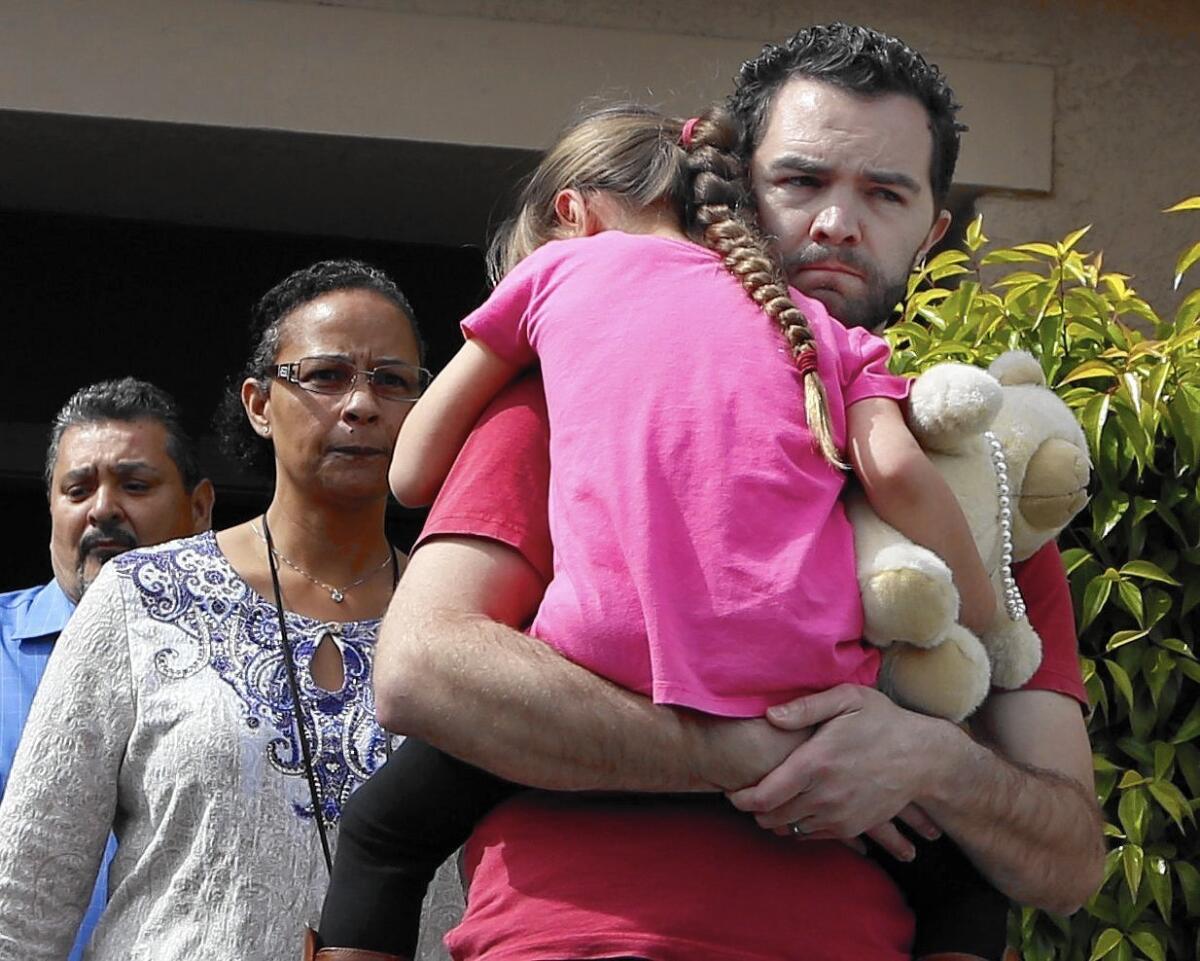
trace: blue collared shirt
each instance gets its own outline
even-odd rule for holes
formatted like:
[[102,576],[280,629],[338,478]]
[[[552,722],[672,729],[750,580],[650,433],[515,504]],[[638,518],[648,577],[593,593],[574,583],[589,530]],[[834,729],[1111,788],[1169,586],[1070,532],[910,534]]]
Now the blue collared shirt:
[[[55,579],[46,585],[0,595],[0,798],[4,793],[21,733],[30,710],[34,695],[43,675],[55,641],[74,611],[75,605],[62,591]],[[78,961],[106,902],[108,866],[116,849],[115,839],[110,835],[92,897],[69,961]]]

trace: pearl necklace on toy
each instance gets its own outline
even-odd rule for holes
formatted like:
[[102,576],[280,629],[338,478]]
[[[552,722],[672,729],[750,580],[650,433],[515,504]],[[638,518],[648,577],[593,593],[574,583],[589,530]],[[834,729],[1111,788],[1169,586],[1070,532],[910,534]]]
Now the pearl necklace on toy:
[[1026,616],[1026,607],[1012,571],[1013,555],[1012,524],[1012,510],[1006,458],[1000,441],[992,431],[985,431],[984,436],[988,442],[993,466],[997,479],[999,510],[998,518],[1001,542],[1001,578],[1004,590],[1004,604],[1009,620],[1017,621]]

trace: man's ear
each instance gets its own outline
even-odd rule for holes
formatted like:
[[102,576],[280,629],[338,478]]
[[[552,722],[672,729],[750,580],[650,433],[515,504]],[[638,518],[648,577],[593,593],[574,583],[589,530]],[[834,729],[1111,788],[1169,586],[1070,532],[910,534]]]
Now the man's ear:
[[931,248],[937,244],[945,235],[952,221],[952,213],[946,209],[942,209],[935,219],[925,239],[914,257],[914,264],[920,263]]
[[588,235],[590,227],[590,218],[587,204],[581,192],[574,188],[564,188],[557,193],[554,199],[553,207],[556,221],[564,237],[579,237]]
[[193,533],[199,534],[210,530],[212,525],[212,511],[215,498],[215,492],[210,479],[204,478],[196,486],[190,495],[193,526]]

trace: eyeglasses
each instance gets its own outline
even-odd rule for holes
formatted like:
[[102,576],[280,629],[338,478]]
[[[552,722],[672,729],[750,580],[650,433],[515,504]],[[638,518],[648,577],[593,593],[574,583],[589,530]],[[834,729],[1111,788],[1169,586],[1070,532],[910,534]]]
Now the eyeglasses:
[[328,357],[307,357],[291,363],[277,365],[273,373],[276,378],[295,384],[304,390],[319,394],[338,395],[349,392],[357,382],[359,375],[363,376],[380,399],[410,402],[416,401],[431,380],[431,373],[426,369],[403,363],[384,364],[368,370],[356,368],[352,363]]

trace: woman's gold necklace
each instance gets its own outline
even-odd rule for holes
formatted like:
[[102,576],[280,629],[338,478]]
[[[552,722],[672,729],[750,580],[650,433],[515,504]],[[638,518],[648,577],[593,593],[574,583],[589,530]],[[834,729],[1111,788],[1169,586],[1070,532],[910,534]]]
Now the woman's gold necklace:
[[283,555],[277,548],[271,548],[263,532],[252,523],[251,528],[263,543],[267,544],[276,558],[290,568],[314,584],[329,592],[332,602],[341,603],[344,599],[346,592],[364,583],[376,575],[394,559],[390,550],[382,563],[361,577],[339,589],[318,579]]

